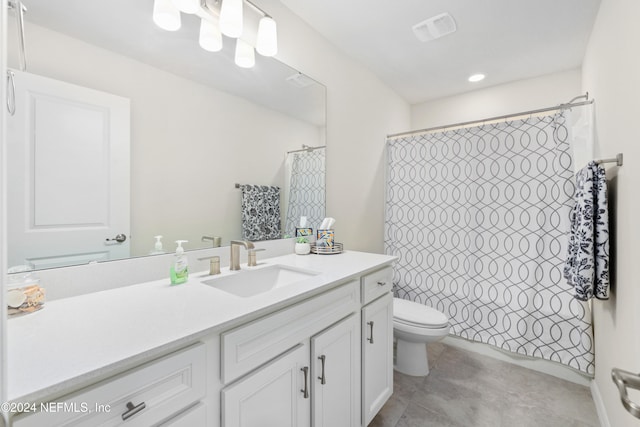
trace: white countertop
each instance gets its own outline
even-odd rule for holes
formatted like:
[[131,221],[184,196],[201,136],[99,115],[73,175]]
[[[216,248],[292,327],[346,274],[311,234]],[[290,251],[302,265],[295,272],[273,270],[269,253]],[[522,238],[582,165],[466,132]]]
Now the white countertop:
[[[394,257],[376,254],[348,251],[335,255],[287,255],[258,261],[258,267],[280,264],[322,273],[297,283],[247,298],[238,297],[201,283],[205,272],[191,273],[187,283],[170,287],[169,278],[48,302],[41,311],[8,320],[8,396],[10,401],[37,401],[104,376],[123,367],[188,343],[208,333],[222,330],[232,324],[252,319],[281,307],[288,303],[303,299],[351,277],[379,268],[394,261]],[[223,268],[222,274],[243,274]]]

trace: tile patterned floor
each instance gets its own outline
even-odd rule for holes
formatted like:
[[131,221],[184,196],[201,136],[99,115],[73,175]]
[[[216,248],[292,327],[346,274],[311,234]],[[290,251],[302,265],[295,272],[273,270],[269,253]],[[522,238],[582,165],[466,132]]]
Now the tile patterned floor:
[[413,377],[394,372],[394,394],[368,427],[548,427],[599,427],[599,422],[589,388],[551,376],[441,343],[429,344],[430,375],[425,378]]

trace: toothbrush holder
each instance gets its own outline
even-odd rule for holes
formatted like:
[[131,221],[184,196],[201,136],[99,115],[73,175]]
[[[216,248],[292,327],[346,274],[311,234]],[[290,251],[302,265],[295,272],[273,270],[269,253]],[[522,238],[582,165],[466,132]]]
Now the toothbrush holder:
[[313,235],[313,231],[312,228],[300,228],[296,227],[295,230],[295,237],[310,237]]

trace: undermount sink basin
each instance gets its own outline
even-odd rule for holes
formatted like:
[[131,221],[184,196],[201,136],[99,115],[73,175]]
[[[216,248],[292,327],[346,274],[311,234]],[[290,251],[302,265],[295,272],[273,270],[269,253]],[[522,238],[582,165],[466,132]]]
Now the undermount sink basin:
[[318,272],[300,269],[282,265],[272,265],[263,268],[252,270],[242,270],[226,275],[205,280],[202,283],[231,294],[242,297],[249,297],[264,293],[277,288],[281,288],[310,278],[319,274]]

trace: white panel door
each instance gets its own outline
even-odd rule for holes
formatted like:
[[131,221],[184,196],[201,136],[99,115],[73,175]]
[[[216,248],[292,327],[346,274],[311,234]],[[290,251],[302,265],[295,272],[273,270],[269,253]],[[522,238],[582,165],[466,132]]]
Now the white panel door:
[[392,294],[390,292],[362,308],[362,361],[363,425],[368,425],[391,395],[393,391],[393,303]]
[[313,374],[312,401],[312,427],[353,427],[360,426],[360,316],[353,314],[325,331],[311,338]]
[[222,427],[304,427],[310,425],[310,393],[309,348],[308,344],[300,344],[264,367],[232,384],[224,389],[221,394],[222,422]]
[[[128,99],[25,72],[14,71],[16,111],[8,120],[8,249],[9,267],[23,264],[36,268],[85,263],[89,261],[115,259],[129,256],[130,211],[129,189],[130,173],[130,108]],[[119,233],[127,237],[123,243],[113,240]]]

